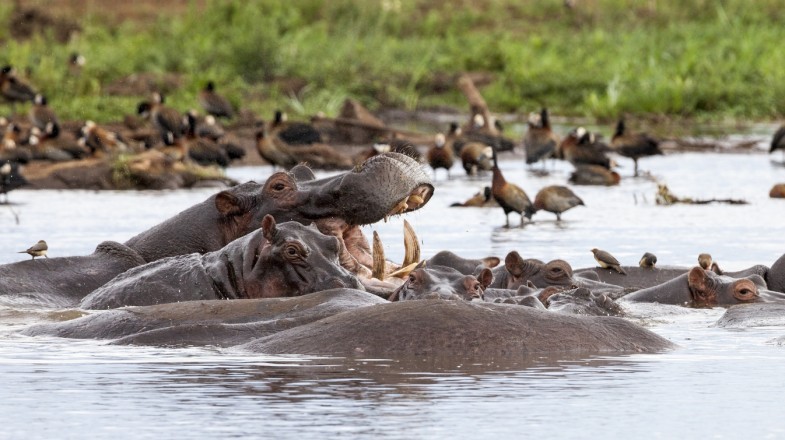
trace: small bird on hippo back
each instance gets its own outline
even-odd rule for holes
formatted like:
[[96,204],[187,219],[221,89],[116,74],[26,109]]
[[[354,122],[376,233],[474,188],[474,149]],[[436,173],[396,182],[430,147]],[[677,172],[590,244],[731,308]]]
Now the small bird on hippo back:
[[614,270],[619,273],[624,275],[628,274],[621,266],[618,260],[612,255],[609,252],[595,248],[590,251],[593,253],[595,259],[598,263],[600,267]]
[[26,253],[32,256],[33,261],[37,257],[42,257],[48,258],[47,254],[48,248],[47,243],[43,240],[39,240],[38,242],[26,250],[24,251],[20,251],[17,253]]

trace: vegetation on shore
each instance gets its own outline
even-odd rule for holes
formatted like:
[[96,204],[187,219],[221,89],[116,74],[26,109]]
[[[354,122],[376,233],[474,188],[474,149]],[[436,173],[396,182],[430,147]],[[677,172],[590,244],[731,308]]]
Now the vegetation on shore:
[[[705,119],[771,119],[785,115],[785,57],[780,45],[785,39],[785,11],[779,0],[691,0],[573,0],[568,8],[563,0],[468,0],[448,1],[404,0],[301,0],[292,3],[272,0],[208,0],[206,4],[193,4],[186,14],[161,16],[152,22],[128,21],[115,25],[106,23],[98,12],[79,20],[84,31],[66,43],[57,43],[51,33],[20,42],[11,38],[8,29],[13,5],[0,5],[0,39],[4,48],[0,62],[29,70],[29,80],[46,95],[63,119],[116,120],[133,111],[141,96],[108,96],[106,85],[135,73],[178,74],[182,84],[170,92],[167,100],[176,108],[196,107],[195,93],[211,78],[233,103],[269,116],[276,107],[306,116],[321,111],[334,116],[345,97],[355,97],[372,109],[391,107],[407,109],[451,107],[466,111],[466,102],[453,83],[456,74],[466,71],[487,73],[492,80],[480,88],[492,110],[502,112],[528,112],[547,105],[555,114],[613,119],[621,115],[659,115]],[[82,53],[88,61],[78,76],[68,72],[67,61],[72,51]]]

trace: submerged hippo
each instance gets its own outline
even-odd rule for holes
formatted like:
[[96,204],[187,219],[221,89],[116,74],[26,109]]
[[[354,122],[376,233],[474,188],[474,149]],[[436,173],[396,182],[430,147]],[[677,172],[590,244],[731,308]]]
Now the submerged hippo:
[[389,301],[401,301],[419,299],[461,299],[469,301],[475,299],[482,300],[484,291],[491,284],[493,277],[490,269],[484,267],[477,276],[463,274],[453,268],[442,266],[418,267],[410,273],[408,279],[390,296]]
[[659,285],[634,292],[623,297],[624,301],[651,302],[657,302],[663,304],[685,305],[692,307],[702,307],[725,306],[741,303],[785,301],[785,294],[766,289],[765,281],[758,275],[753,275],[742,278],[735,278],[725,275],[720,275],[697,266],[686,273]]
[[202,345],[237,346],[241,349],[257,352],[336,355],[383,356],[392,358],[457,356],[461,359],[500,356],[519,358],[538,353],[611,353],[659,351],[674,347],[670,342],[631,322],[612,317],[579,317],[511,305],[439,300],[407,301],[389,303],[369,293],[350,289],[334,289],[297,297],[228,301],[196,301],[102,311],[70,321],[35,325],[22,331],[27,335],[45,335],[76,338],[96,338],[115,339],[120,343],[159,345]]
[[130,270],[119,275],[84,298],[80,304],[83,309],[103,309],[134,305],[149,305],[173,302],[216,299],[239,299],[296,296],[331,288],[363,288],[357,278],[339,264],[339,242],[336,237],[324,235],[314,226],[305,226],[297,222],[287,222],[277,225],[270,214],[262,220],[262,228],[232,242],[220,250],[203,254],[192,254],[165,258]]
[[376,222],[388,216],[408,212],[419,208],[431,198],[433,187],[427,174],[412,158],[396,153],[385,153],[374,157],[349,172],[317,180],[307,167],[299,166],[288,172],[278,172],[269,177],[265,183],[248,182],[221,192],[132,238],[124,244],[109,242],[101,243],[92,255],[27,261],[0,266],[0,294],[16,294],[32,292],[38,296],[59,297],[59,306],[74,305],[86,295],[128,269],[170,256],[217,251],[232,241],[257,229],[264,215],[272,215],[277,222],[296,221],[306,224],[315,223],[322,232],[333,235],[344,241],[341,264],[370,267],[372,263],[368,245],[358,226]]

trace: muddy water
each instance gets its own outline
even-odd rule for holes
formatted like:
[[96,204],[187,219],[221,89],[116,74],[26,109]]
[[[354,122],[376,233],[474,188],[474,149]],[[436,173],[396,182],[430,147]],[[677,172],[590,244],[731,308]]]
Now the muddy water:
[[[595,432],[611,438],[782,437],[785,431],[780,409],[785,369],[785,349],[767,342],[785,334],[785,328],[763,328],[732,331],[711,327],[723,311],[643,306],[630,311],[637,321],[681,346],[670,353],[573,359],[565,356],[539,357],[515,364],[490,359],[482,365],[465,365],[459,358],[438,364],[410,361],[322,359],[268,356],[208,348],[179,349],[113,346],[104,342],[22,337],[13,331],[51,316],[19,304],[0,308],[0,438],[228,438],[233,437],[312,438],[419,438],[534,437],[585,438]],[[489,176],[468,180],[457,166],[450,181],[442,171],[436,176],[437,191],[428,206],[406,217],[419,234],[425,257],[445,248],[466,256],[503,255],[514,248],[526,257],[567,259],[575,268],[594,265],[589,249],[599,247],[610,251],[625,264],[635,264],[645,251],[656,253],[661,264],[692,265],[700,252],[710,252],[726,271],[760,263],[769,265],[785,251],[785,203],[767,197],[771,185],[785,181],[785,169],[773,165],[765,154],[676,154],[643,160],[640,165],[681,197],[746,199],[749,205],[655,206],[653,178],[631,178],[632,164],[620,158],[624,180],[618,188],[573,187],[587,204],[565,213],[560,224],[549,213],[538,213],[526,228],[505,228],[501,209],[448,208],[451,202],[463,200],[489,183]],[[102,240],[124,240],[212,194],[213,190],[121,193],[21,191],[11,193],[12,207],[0,207],[0,264],[28,258],[16,253],[42,238],[48,240],[51,256],[87,254]],[[570,169],[564,164],[547,165],[551,173],[543,178],[528,172],[518,156],[507,156],[501,165],[508,179],[522,186],[532,196],[546,184],[564,184]],[[380,232],[389,258],[403,257],[401,218],[367,228]],[[241,180],[265,178],[272,170],[263,167],[230,169],[230,175]]]

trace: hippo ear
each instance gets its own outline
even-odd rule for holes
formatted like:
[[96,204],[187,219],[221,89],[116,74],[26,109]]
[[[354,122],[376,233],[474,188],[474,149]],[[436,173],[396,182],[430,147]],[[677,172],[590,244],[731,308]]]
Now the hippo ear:
[[262,221],[262,229],[264,238],[269,242],[272,242],[277,230],[276,228],[276,224],[275,220],[273,216],[269,214],[266,214]]
[[707,272],[702,268],[697,266],[692,268],[688,274],[688,282],[691,294],[694,296],[699,296],[693,300],[703,300],[707,295],[706,293],[709,287],[709,281]]
[[235,195],[228,191],[222,191],[216,195],[215,201],[215,205],[220,214],[225,217],[229,217],[241,214],[243,210],[240,199]]
[[493,281],[493,274],[491,270],[487,268],[484,268],[477,277],[478,280],[484,289],[486,289],[490,286]]
[[507,254],[505,261],[505,267],[508,272],[515,277],[520,277],[523,273],[523,268],[524,262],[522,258],[517,251],[512,251]]
[[492,256],[490,257],[486,257],[481,260],[484,267],[491,268],[497,267],[500,263],[500,259],[498,257]]
[[307,166],[302,164],[298,164],[289,171],[295,178],[296,181],[301,182],[306,181],[315,180],[315,176],[312,170]]

